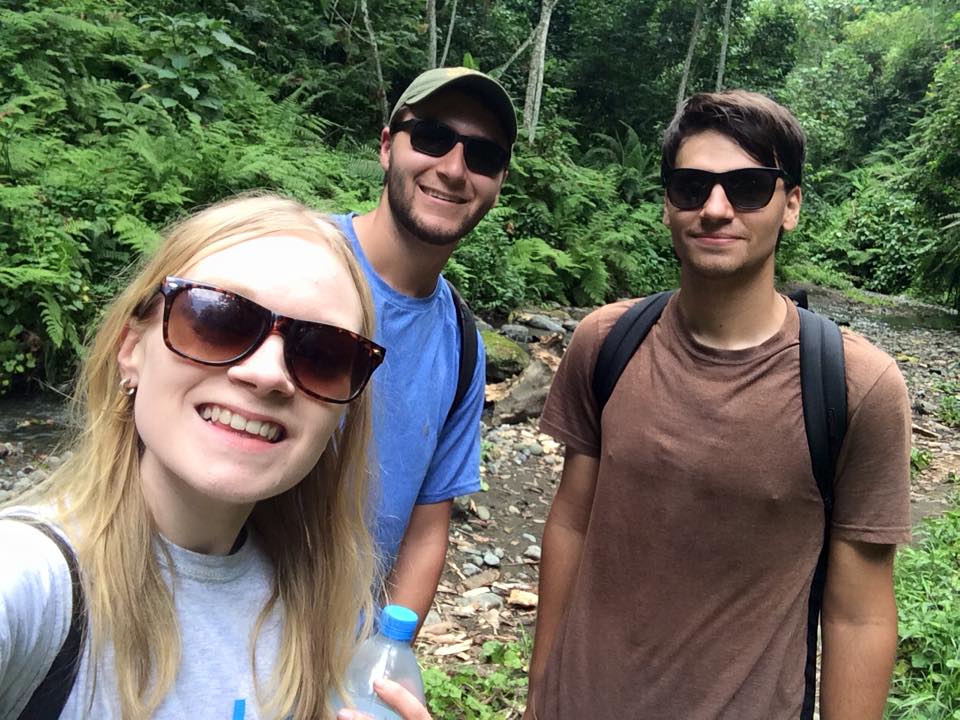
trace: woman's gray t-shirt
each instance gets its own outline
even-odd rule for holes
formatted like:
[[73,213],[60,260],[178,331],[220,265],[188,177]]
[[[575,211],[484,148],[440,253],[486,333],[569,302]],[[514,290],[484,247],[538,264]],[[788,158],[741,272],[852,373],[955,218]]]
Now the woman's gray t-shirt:
[[[181,662],[174,685],[153,717],[159,720],[252,720],[260,718],[251,663],[251,640],[256,620],[270,593],[273,571],[255,535],[251,532],[237,552],[227,556],[202,555],[165,542],[174,566],[170,568],[162,551],[157,554],[168,583],[173,580],[174,599],[181,638]],[[0,519],[0,718],[17,718],[33,691],[45,675],[66,637],[71,609],[71,582],[67,564],[56,545],[40,531],[14,519]],[[87,644],[73,691],[61,716],[62,720],[111,719],[120,717],[113,672],[113,653],[108,647],[94,682]],[[265,688],[276,661],[281,628],[281,612],[276,608],[262,627],[257,639],[257,678]]]

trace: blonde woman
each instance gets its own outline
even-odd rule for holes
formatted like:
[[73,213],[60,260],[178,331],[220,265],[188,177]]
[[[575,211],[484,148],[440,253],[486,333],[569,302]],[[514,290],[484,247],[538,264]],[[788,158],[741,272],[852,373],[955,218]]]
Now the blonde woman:
[[[374,328],[369,292],[348,245],[332,226],[296,202],[272,196],[238,198],[212,207],[174,226],[155,255],[107,311],[83,366],[78,392],[81,431],[73,454],[27,507],[6,508],[0,521],[0,717],[225,719],[333,718],[346,667],[357,642],[357,617],[371,617],[372,544],[365,523],[369,402],[363,388],[384,357],[384,349],[369,340]],[[382,694],[406,720],[428,719],[427,711],[400,687],[389,683]],[[78,662],[60,667],[73,642]],[[363,717],[343,710],[338,718]]]

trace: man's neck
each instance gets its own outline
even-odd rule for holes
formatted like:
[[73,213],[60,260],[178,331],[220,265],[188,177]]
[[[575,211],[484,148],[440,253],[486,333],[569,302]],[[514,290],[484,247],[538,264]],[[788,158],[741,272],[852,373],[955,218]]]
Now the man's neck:
[[757,346],[773,336],[783,324],[787,309],[786,303],[774,289],[772,269],[746,282],[741,278],[708,279],[681,274],[681,291],[678,299],[680,311],[686,326],[696,340],[706,346],[726,350],[739,350]]
[[355,232],[367,259],[378,275],[397,292],[414,297],[426,297],[434,291],[439,275],[458,243],[440,246],[427,243],[412,235],[395,221],[384,193],[378,206],[370,212],[353,218]]

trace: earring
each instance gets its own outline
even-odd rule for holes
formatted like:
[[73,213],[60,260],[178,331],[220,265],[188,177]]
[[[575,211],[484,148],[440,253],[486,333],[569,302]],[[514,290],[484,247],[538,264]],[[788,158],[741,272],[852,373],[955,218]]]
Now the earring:
[[122,378],[119,383],[121,388],[127,396],[132,396],[136,391],[136,387],[131,384],[131,380],[128,378]]

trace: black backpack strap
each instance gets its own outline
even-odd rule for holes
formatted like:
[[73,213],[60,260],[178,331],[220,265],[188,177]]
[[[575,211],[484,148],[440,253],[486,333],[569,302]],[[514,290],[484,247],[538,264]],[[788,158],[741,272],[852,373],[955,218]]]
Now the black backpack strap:
[[74,551],[62,537],[47,524],[32,519],[15,518],[29,524],[44,534],[57,545],[69,568],[72,587],[72,606],[71,621],[66,638],[46,675],[34,692],[20,715],[20,720],[55,720],[59,718],[75,683],[84,642],[87,615],[84,594],[80,578],[79,568]]
[[664,291],[646,297],[633,305],[618,319],[605,338],[599,351],[592,379],[593,392],[598,411],[601,414],[627,364],[652,327],[656,324],[673,291]]
[[446,281],[452,295],[455,308],[460,339],[460,348],[457,386],[454,398],[446,419],[448,421],[454,412],[461,404],[470,387],[478,358],[477,330],[475,319],[471,310],[451,283]]
[[801,388],[805,427],[813,472],[823,502],[824,512],[824,535],[823,544],[814,575],[808,606],[807,655],[805,669],[805,691],[801,719],[806,720],[813,717],[816,689],[817,633],[825,586],[833,504],[833,486],[837,463],[847,424],[846,388],[843,341],[839,327],[829,319],[798,307],[800,319],[800,360]]

